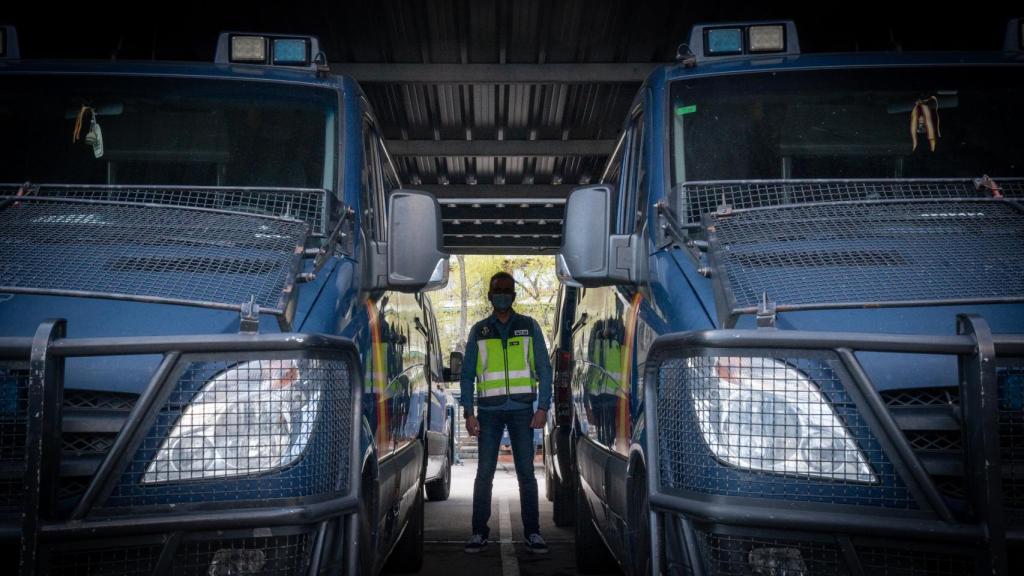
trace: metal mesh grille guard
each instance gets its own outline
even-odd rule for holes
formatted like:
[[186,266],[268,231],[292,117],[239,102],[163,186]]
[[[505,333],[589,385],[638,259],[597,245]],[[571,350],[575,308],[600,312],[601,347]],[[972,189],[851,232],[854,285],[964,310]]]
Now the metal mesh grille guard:
[[[679,216],[686,225],[700,224],[702,214],[715,212],[722,203],[734,209],[745,209],[797,204],[832,202],[920,199],[990,198],[993,194],[988,189],[980,188],[973,179],[908,179],[810,180],[793,179],[785,180],[712,181],[686,183],[679,188]],[[996,178],[1001,194],[1008,198],[1024,198],[1024,178]]]
[[[292,189],[236,187],[179,187],[40,184],[31,186],[30,196],[165,205],[181,207],[202,208],[285,217],[305,221],[316,236],[324,235],[327,227],[325,206],[326,192],[322,189]],[[14,184],[0,184],[0,196],[17,195],[22,186]]]
[[306,223],[288,219],[206,210],[69,199],[24,197],[0,211],[0,291],[114,298],[150,302],[176,303],[237,310],[252,299],[266,313],[285,314],[307,233]]
[[1021,301],[1024,297],[1024,213],[1013,204],[995,200],[950,200],[946,201],[894,201],[783,206],[778,208],[737,211],[727,215],[713,213],[704,215],[704,227],[708,234],[711,269],[731,315],[755,312],[765,293],[778,310],[808,308],[858,307],[869,305],[918,305],[944,303]]

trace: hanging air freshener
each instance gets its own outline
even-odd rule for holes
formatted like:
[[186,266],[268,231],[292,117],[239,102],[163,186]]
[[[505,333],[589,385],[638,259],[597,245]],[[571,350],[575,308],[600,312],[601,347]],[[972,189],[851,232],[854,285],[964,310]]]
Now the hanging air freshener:
[[85,143],[91,147],[95,158],[99,158],[103,156],[104,152],[102,134],[101,128],[96,120],[97,116],[93,108],[83,105],[80,109],[76,119],[73,136],[73,142],[77,142],[81,137],[81,132],[84,119],[87,113],[90,119],[90,127],[84,139]]
[[96,116],[93,112],[90,124],[90,128],[84,139],[85,143],[91,147],[93,152],[94,158],[100,158],[103,156],[104,152],[103,140],[101,128],[96,120]]

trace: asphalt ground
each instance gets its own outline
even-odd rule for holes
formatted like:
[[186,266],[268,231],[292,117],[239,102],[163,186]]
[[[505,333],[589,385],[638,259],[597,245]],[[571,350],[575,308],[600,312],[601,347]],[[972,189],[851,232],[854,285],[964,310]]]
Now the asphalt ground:
[[518,485],[511,457],[503,453],[499,460],[493,486],[490,544],[485,551],[477,554],[464,553],[464,544],[471,534],[472,496],[476,467],[476,460],[467,460],[452,469],[452,486],[449,500],[441,502],[427,502],[425,510],[425,556],[423,568],[419,574],[440,576],[479,575],[523,576],[558,575],[576,575],[574,536],[573,527],[559,528],[552,523],[552,507],[545,494],[544,470],[538,457],[535,473],[538,480],[541,532],[551,551],[545,555],[532,554],[524,546],[524,536],[521,518]]

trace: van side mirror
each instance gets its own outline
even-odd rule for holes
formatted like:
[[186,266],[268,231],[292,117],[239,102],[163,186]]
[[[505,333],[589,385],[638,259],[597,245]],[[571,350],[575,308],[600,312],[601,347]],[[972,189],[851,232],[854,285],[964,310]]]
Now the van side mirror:
[[645,279],[646,259],[644,240],[642,234],[620,235],[612,234],[612,214],[616,207],[612,205],[613,191],[609,185],[594,185],[573,190],[567,202],[562,246],[556,260],[557,275],[564,282],[570,285],[592,287],[622,284],[638,284]]
[[453,382],[459,381],[461,377],[462,367],[464,357],[462,352],[454,351],[450,353],[449,362],[449,377],[448,381]]
[[367,289],[388,289],[404,292],[430,291],[442,288],[447,284],[449,269],[448,255],[443,251],[442,221],[440,205],[432,194],[415,190],[397,189],[390,194],[388,205],[388,242],[370,242],[366,253],[369,260],[369,272],[366,284]]

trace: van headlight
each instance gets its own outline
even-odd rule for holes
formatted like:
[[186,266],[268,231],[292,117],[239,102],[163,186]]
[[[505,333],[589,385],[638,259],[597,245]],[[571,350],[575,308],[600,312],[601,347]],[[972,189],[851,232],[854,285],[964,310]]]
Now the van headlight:
[[185,409],[146,470],[142,483],[152,483],[261,474],[287,466],[298,460],[308,444],[320,407],[323,379],[312,374],[318,371],[316,360],[263,360],[243,363],[221,373],[209,381]]
[[786,364],[770,358],[748,357],[694,357],[687,360],[691,394],[703,438],[717,459],[726,464],[739,468],[773,473],[869,483],[877,483],[877,478],[864,455],[815,383],[802,373]]

